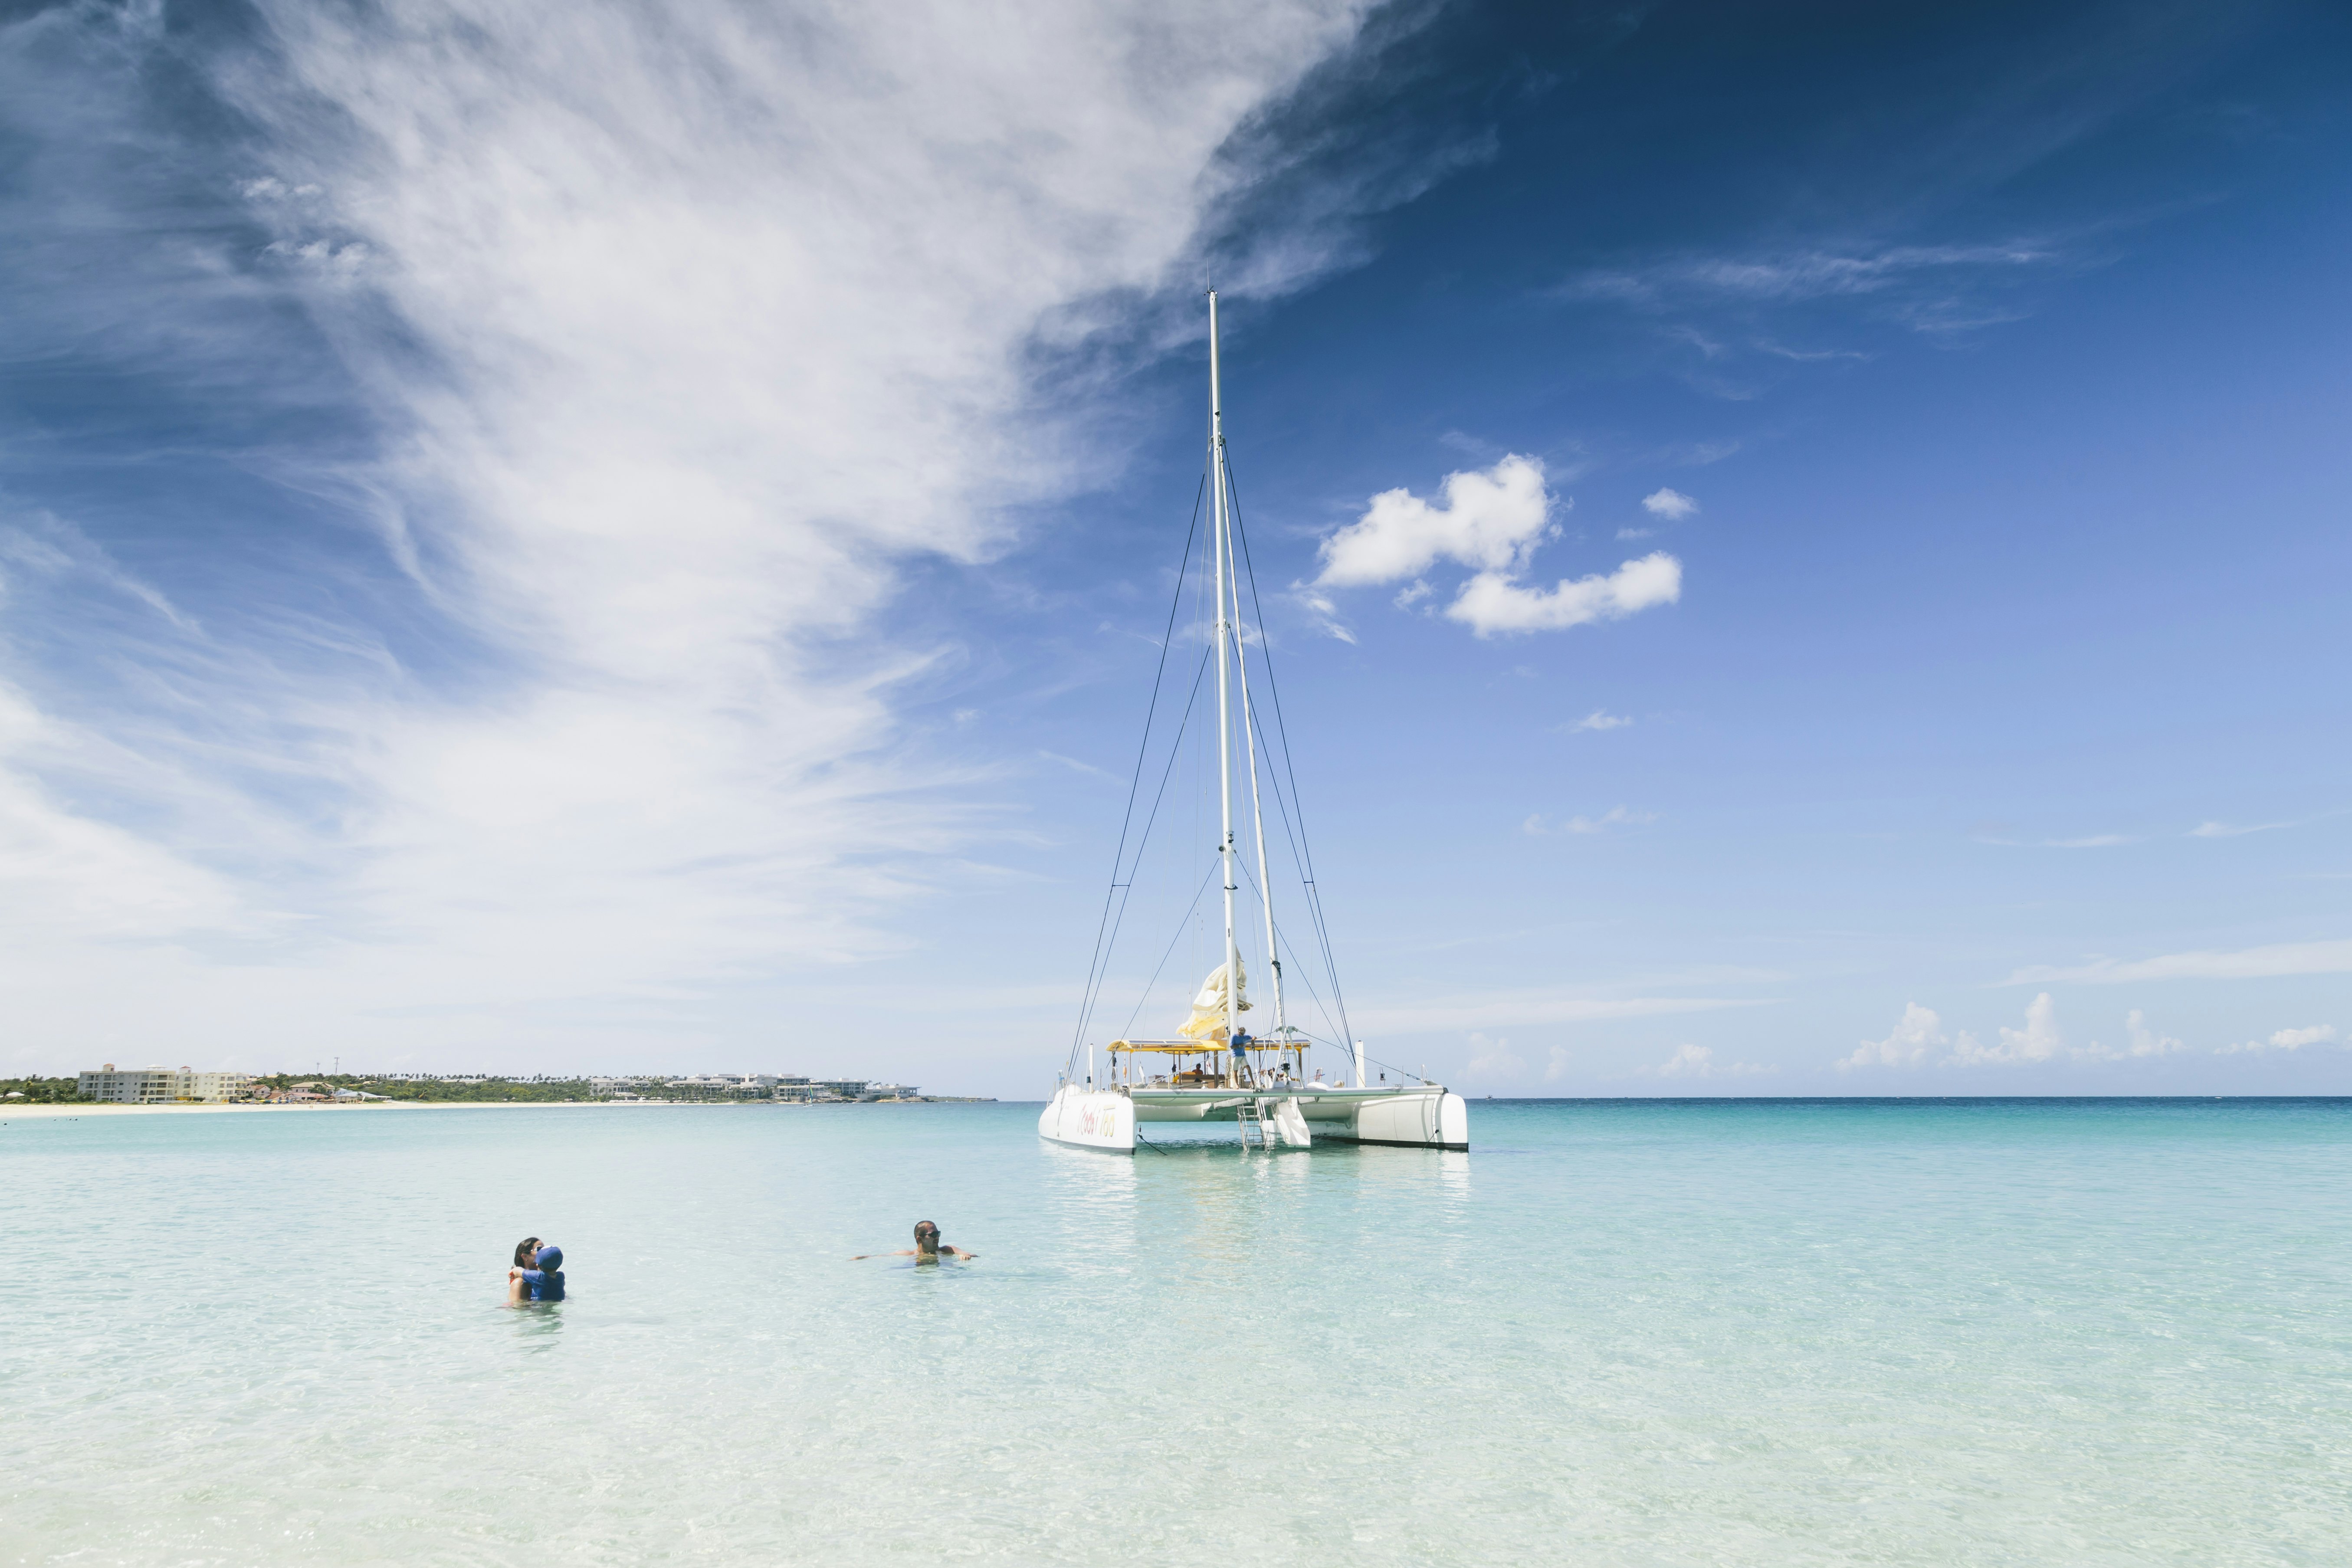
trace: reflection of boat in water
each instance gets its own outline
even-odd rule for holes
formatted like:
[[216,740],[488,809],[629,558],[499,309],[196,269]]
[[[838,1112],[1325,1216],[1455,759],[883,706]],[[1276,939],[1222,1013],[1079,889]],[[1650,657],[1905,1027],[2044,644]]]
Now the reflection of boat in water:
[[[1216,667],[1215,770],[1222,830],[1212,871],[1222,872],[1223,959],[1204,979],[1184,1024],[1171,1038],[1118,1037],[1099,1047],[1086,1039],[1130,892],[1160,810],[1156,796],[1130,860],[1124,829],[1077,1032],[1057,1091],[1040,1117],[1039,1133],[1054,1142],[1132,1152],[1139,1122],[1236,1123],[1244,1146],[1307,1148],[1318,1138],[1349,1142],[1463,1150],[1468,1145],[1466,1104],[1444,1086],[1400,1073],[1401,1083],[1367,1084],[1364,1046],[1349,1033],[1300,819],[1269,764],[1262,781],[1275,798],[1301,877],[1304,901],[1338,1015],[1336,1035],[1321,1039],[1289,1021],[1284,990],[1284,954],[1295,957],[1275,916],[1261,789],[1263,752],[1280,743],[1287,766],[1277,701],[1270,736],[1251,700],[1248,651],[1241,616],[1243,566],[1235,558],[1238,525],[1222,425],[1215,295],[1209,295],[1211,409],[1208,476],[1212,542],[1202,562],[1213,568],[1214,613],[1193,690],[1210,661]],[[1239,1015],[1252,1009],[1235,906],[1244,868],[1234,819],[1236,718],[1249,792],[1255,867],[1251,881],[1264,911],[1264,965],[1271,976],[1273,1026],[1262,1036],[1247,1032]],[[1308,1078],[1308,1052],[1318,1043],[1344,1050],[1346,1078],[1327,1083],[1321,1069]],[[1130,795],[1129,828],[1145,774],[1159,695],[1158,683]],[[1193,707],[1188,702],[1160,783],[1163,795]],[[1099,1079],[1094,1064],[1098,1047],[1107,1058]]]

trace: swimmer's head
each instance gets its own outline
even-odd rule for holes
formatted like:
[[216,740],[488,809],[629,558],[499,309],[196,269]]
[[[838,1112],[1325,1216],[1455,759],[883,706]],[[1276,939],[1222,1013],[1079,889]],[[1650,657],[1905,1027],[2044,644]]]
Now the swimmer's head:
[[539,1249],[536,1255],[535,1265],[539,1269],[545,1270],[560,1269],[564,1259],[561,1247],[551,1244]]
[[919,1252],[937,1252],[940,1244],[940,1229],[933,1221],[925,1220],[917,1223],[914,1233],[917,1248]]
[[525,1268],[535,1267],[534,1258],[540,1245],[540,1238],[533,1237],[526,1238],[516,1247],[513,1262],[515,1267]]

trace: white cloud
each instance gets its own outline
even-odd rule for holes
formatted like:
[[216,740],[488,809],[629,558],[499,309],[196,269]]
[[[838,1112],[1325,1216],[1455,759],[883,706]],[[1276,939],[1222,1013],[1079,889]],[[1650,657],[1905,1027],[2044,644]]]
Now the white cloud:
[[2334,1042],[2337,1037],[2334,1026],[2321,1025],[2277,1030],[2266,1039],[2231,1044],[2217,1047],[2216,1054],[2262,1053],[2272,1050],[2293,1052],[2310,1045]]
[[2090,849],[2117,847],[2138,842],[2136,838],[2123,835],[2106,834],[2030,841],[1987,834],[1979,836],[1978,842],[2000,847],[2048,847],[2068,849]]
[[1681,565],[1675,558],[1662,552],[1622,563],[1614,574],[1561,581],[1550,590],[1528,589],[1500,573],[1481,573],[1466,583],[1446,614],[1470,626],[1478,636],[1562,629],[1592,622],[1626,617],[1643,609],[1678,601],[1681,584]]
[[1551,499],[1545,486],[1541,461],[1515,454],[1504,457],[1488,472],[1454,472],[1443,480],[1444,504],[1436,507],[1400,488],[1375,495],[1363,517],[1325,539],[1319,550],[1323,566],[1316,584],[1326,586],[1369,585],[1418,576],[1445,559],[1476,570],[1508,574],[1518,569],[1547,532]]
[[1571,732],[1603,731],[1630,726],[1635,721],[1630,716],[1612,715],[1605,710],[1597,709],[1570,727]]
[[1620,527],[1616,531],[1615,538],[1622,542],[1630,542],[1652,537],[1656,531],[1649,528],[1634,527]]
[[1524,1073],[1526,1063],[1511,1050],[1507,1037],[1489,1038],[1482,1033],[1473,1032],[1467,1037],[1472,1054],[1469,1065],[1470,1074],[1479,1078],[1515,1079]]
[[1685,1043],[1665,1061],[1655,1068],[1643,1070],[1662,1078],[1709,1079],[1719,1076],[1733,1077],[1768,1075],[1778,1071],[1774,1067],[1748,1063],[1716,1064],[1712,1048]]
[[1958,1035],[1949,1063],[1960,1066],[2029,1064],[2049,1061],[2063,1048],[2063,1039],[2056,1023],[2054,1003],[2049,993],[2042,993],[2027,1006],[2024,1029],[1999,1028],[1999,1045],[1986,1048],[1966,1031]]
[[1428,995],[1386,1004],[1358,1005],[1351,1008],[1360,1033],[1391,1035],[1445,1032],[1465,1028],[1493,1030],[1699,1013],[1763,1005],[1764,999],[1682,996],[1612,996],[1570,989],[1529,988],[1480,991],[1458,995]]
[[1567,1047],[1560,1046],[1555,1046],[1549,1048],[1548,1064],[1543,1074],[1544,1082],[1558,1082],[1567,1075],[1570,1068],[1572,1058]]
[[[1535,458],[1511,453],[1484,472],[1454,472],[1443,480],[1443,504],[1433,504],[1401,488],[1376,495],[1360,519],[1333,532],[1320,546],[1321,571],[1306,592],[1417,579],[1444,561],[1473,571],[1446,609],[1447,617],[1467,624],[1479,637],[1559,629],[1625,616],[1679,599],[1682,565],[1664,552],[1622,563],[1615,573],[1561,581],[1549,589],[1529,588],[1519,582],[1538,545],[1557,532],[1549,520],[1553,499],[1544,484],[1544,465]],[[1417,580],[1397,600],[1402,608],[1423,597],[1424,584]]]
[[2185,1051],[2187,1047],[2180,1039],[2162,1036],[2150,1029],[2141,1010],[2132,1010],[2126,1017],[2126,1045],[2122,1048],[2109,1047],[2095,1042],[2073,1053],[2077,1058],[2096,1061],[2116,1061],[2156,1058]]
[[2241,826],[2209,820],[2189,830],[2189,837],[2207,838],[2234,837],[2279,829],[2294,825],[2286,822],[2279,822]]
[[1522,824],[1522,831],[1530,836],[1569,835],[1588,836],[1603,833],[1612,826],[1644,825],[1657,820],[1654,813],[1633,811],[1621,805],[1596,817],[1575,816],[1557,824],[1548,822],[1542,814],[1530,815]]
[[1853,1053],[1834,1064],[1841,1070],[1876,1066],[1918,1066],[1924,1064],[1935,1049],[1948,1043],[1936,1012],[1911,1002],[1885,1040],[1862,1042]]
[[1653,515],[1667,521],[1677,521],[1697,512],[1701,509],[1693,498],[1669,488],[1663,488],[1643,499],[1641,505]]
[[1599,270],[1570,279],[1558,290],[1563,297],[1655,306],[1695,296],[1715,296],[1786,301],[1827,297],[1878,293],[1917,279],[1959,271],[2016,268],[2052,261],[2054,253],[2036,242],[2021,242],[2010,245],[1963,247],[1894,247],[1873,252],[1808,251],[1752,258],[1689,258],[1666,260],[1639,271]]
[[[466,668],[403,666],[337,626],[278,661],[241,661],[184,627],[168,671],[194,730],[101,742],[37,713],[20,715],[0,785],[6,925],[175,942],[12,952],[16,1024],[67,1041],[183,1020],[239,1044],[342,1030],[348,1045],[530,1049],[519,1011],[562,1013],[546,1036],[578,1054],[583,1016],[666,1049],[713,983],[892,951],[887,917],[966,823],[909,790],[969,781],[905,756],[895,691],[929,656],[873,634],[909,556],[977,560],[1004,541],[1013,507],[1066,495],[1106,477],[1066,406],[1041,405],[1034,358],[1192,280],[1202,232],[1253,173],[1228,161],[1236,134],[1355,35],[1355,0],[1210,1],[1177,21],[1150,4],[665,8],[588,0],[548,10],[463,0],[408,8],[263,2],[257,39],[219,78],[245,126],[236,174],[270,241],[268,275],[306,306],[341,354],[389,456],[359,467],[272,455],[307,491],[360,497],[418,590],[420,644]],[[41,777],[105,766],[137,783],[118,827],[86,816]],[[1293,243],[1264,276],[1296,281],[1332,258]],[[218,782],[230,768],[305,800],[290,810]],[[212,773],[191,789],[174,760],[202,754]]]
[[2114,984],[2169,979],[2243,979],[2352,972],[2352,939],[2272,945],[2242,950],[2201,950],[2127,962],[2103,958],[2074,966],[2036,965],[2017,970],[2001,984],[2011,985],[2053,983]]

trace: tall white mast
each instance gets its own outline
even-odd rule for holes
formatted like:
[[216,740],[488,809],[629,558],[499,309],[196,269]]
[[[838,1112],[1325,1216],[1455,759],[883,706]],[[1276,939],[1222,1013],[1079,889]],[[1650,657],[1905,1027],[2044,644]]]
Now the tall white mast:
[[[1287,1029],[1271,891],[1259,777],[1255,756],[1254,711],[1246,675],[1246,643],[1237,625],[1235,639],[1235,661],[1239,685],[1258,870],[1258,885],[1265,920],[1266,953],[1272,985],[1276,1038],[1287,1039]],[[1238,623],[1239,587],[1237,569],[1231,587]]]
[[[1222,870],[1226,988],[1226,1032],[1228,1047],[1238,1030],[1239,965],[1234,921],[1235,870],[1230,764],[1229,673],[1226,643],[1232,628],[1228,615],[1228,511],[1222,416],[1216,292],[1209,291],[1211,427],[1210,434],[1217,591],[1216,647],[1221,818],[1220,855]],[[1235,1072],[1229,1048],[1227,1072],[1229,1082]]]

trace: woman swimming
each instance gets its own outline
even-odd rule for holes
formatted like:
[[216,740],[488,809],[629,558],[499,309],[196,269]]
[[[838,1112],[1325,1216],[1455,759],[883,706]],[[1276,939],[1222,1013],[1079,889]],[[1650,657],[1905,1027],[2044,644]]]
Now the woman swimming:
[[914,1233],[915,1247],[881,1255],[856,1255],[851,1260],[856,1261],[877,1256],[914,1257],[919,1264],[937,1264],[946,1258],[953,1258],[968,1262],[976,1260],[977,1255],[943,1243],[935,1222],[925,1220],[917,1223]]

